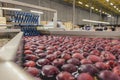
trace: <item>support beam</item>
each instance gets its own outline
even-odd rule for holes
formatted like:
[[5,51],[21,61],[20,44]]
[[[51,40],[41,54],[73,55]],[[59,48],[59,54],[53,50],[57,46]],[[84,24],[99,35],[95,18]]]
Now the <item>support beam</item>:
[[56,12],[56,10],[44,7],[34,5],[30,4],[17,1],[9,0],[0,0],[0,2],[2,2],[12,4],[21,6],[33,8],[43,10],[54,12]]

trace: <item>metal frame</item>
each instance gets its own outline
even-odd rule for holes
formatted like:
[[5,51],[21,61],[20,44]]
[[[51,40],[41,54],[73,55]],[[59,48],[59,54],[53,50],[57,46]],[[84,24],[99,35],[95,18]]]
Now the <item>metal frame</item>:
[[54,24],[54,28],[58,27],[57,26],[57,10],[44,7],[40,6],[38,6],[30,4],[17,1],[9,0],[0,0],[0,2],[12,4],[22,6],[36,9],[49,11],[54,12],[54,19],[53,17]]
[[22,68],[20,68],[17,64],[13,62],[14,58],[16,55],[17,49],[18,51],[19,44],[21,44],[23,33],[24,32],[21,32],[18,34],[10,41],[0,49],[0,71],[1,71],[0,75],[0,79],[3,80],[34,80],[33,77],[32,77],[25,72],[24,71]]

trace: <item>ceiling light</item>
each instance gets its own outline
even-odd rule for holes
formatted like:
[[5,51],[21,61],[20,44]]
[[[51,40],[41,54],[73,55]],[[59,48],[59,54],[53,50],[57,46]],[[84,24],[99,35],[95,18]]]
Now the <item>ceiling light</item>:
[[119,10],[118,7],[117,10]]
[[13,8],[1,7],[1,9],[5,10],[16,11],[22,11],[22,9],[14,8]]
[[113,7],[116,8],[116,6]]
[[30,12],[39,14],[43,14],[43,12],[38,11],[30,10]]
[[79,1],[78,3],[80,4],[84,4],[83,3]]
[[113,5],[113,3],[110,3],[110,5]]
[[119,11],[120,13],[120,10]]
[[109,2],[109,0],[105,0],[108,2]]
[[106,12],[101,12],[104,14]]
[[90,6],[86,4],[85,6],[88,7]]
[[101,12],[101,10],[98,11]]
[[105,14],[107,14],[106,11]]
[[94,9],[97,11],[98,11],[98,9]]
[[94,7],[91,7],[91,9],[94,9]]
[[99,23],[106,24],[111,24],[109,22],[97,21],[93,20],[83,19],[82,21],[95,23]]

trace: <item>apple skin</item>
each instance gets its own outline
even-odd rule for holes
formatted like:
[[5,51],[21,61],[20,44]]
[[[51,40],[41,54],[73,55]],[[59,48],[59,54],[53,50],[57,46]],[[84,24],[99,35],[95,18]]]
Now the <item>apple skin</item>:
[[82,73],[78,75],[77,80],[94,80],[94,79],[90,74],[86,73]]
[[68,60],[72,57],[71,56],[70,54],[63,53],[62,55],[61,53],[61,58],[66,59],[64,60]]
[[87,73],[88,73],[92,75],[96,75],[99,71],[94,65],[90,64],[83,64],[85,65],[81,65],[78,69],[79,72],[82,73],[80,72]]
[[84,59],[84,56],[82,54],[78,53],[75,53],[71,56],[74,58],[80,59],[78,60]]
[[81,62],[81,64],[92,64],[92,61],[87,59],[82,59]]
[[26,61],[28,62],[24,63],[24,66],[27,67],[35,67],[36,65],[37,64],[33,61]]
[[99,77],[101,80],[120,80],[120,77],[112,72],[107,70],[100,72]]
[[115,74],[120,76],[120,66],[115,66],[117,67],[114,67],[112,71],[114,72],[112,73],[116,73]]
[[68,60],[67,61],[68,64],[72,64],[78,66],[80,66],[80,62],[79,59],[75,58],[72,58]]
[[95,62],[95,66],[99,69],[102,70],[106,70],[107,69],[107,65],[105,63],[101,62],[97,62],[96,64]]
[[92,61],[94,63],[98,62],[102,62],[102,59],[100,57],[93,55],[89,55],[87,58],[87,59]]
[[57,75],[56,79],[59,80],[74,80],[76,79],[72,76],[73,75],[68,72],[61,72]]
[[25,59],[28,60],[36,61],[38,58],[36,55],[31,54],[27,54],[26,56],[25,54]]
[[31,54],[34,53],[30,50],[26,50],[25,49],[24,54]]
[[63,71],[66,71],[72,73],[77,71],[77,67],[75,65],[71,64],[65,64],[61,67]]
[[29,67],[25,70],[31,75],[37,77],[39,75],[40,71],[40,70],[34,67]]
[[65,64],[65,59],[59,58],[60,59],[55,59],[52,63],[54,66],[59,67],[60,67]]

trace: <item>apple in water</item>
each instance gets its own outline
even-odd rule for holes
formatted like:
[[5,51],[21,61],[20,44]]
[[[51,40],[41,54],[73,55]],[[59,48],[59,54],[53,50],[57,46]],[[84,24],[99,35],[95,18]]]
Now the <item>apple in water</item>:
[[100,72],[99,77],[101,80],[120,80],[119,76],[110,71],[105,70],[105,71]]
[[90,64],[84,64],[86,65],[81,65],[78,70],[79,72],[83,72],[88,73],[92,75],[96,75],[99,71],[94,65]]
[[31,54],[34,53],[30,50],[26,50],[25,49],[24,54]]
[[77,71],[77,67],[75,65],[71,64],[65,64],[61,67],[63,71],[66,71],[72,73]]
[[47,77],[52,77],[58,74],[59,73],[59,69],[57,67],[50,65],[46,65],[42,67],[42,74]]
[[52,63],[54,66],[59,67],[60,67],[65,64],[65,59],[59,58],[60,59],[55,59]]
[[92,61],[87,59],[82,59],[81,62],[81,64],[92,64]]
[[27,72],[33,76],[37,76],[36,77],[39,75],[40,71],[40,70],[34,67],[28,67],[26,70]]
[[34,61],[28,61],[24,63],[24,66],[27,67],[35,67],[36,65]]
[[84,56],[82,54],[78,53],[75,53],[71,56],[74,58],[76,58],[80,60],[84,59]]
[[67,61],[68,64],[72,64],[78,66],[80,66],[80,62],[79,59],[75,58],[72,58],[68,60]]
[[87,59],[92,61],[94,63],[98,62],[102,62],[102,59],[98,56],[93,55],[89,55],[87,58]]
[[57,80],[74,80],[76,79],[72,76],[73,75],[68,72],[60,72],[56,77]]
[[77,80],[94,80],[94,79],[90,74],[86,73],[82,73],[78,75],[80,76],[77,77]]

